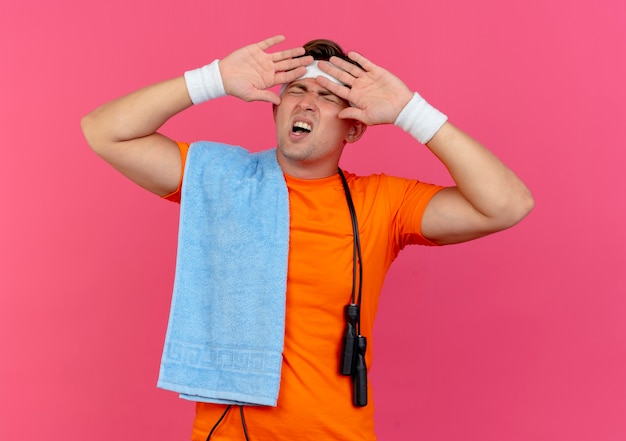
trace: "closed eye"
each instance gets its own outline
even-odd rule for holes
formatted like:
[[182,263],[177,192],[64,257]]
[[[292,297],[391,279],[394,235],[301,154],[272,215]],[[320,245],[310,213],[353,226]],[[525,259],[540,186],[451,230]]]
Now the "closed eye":
[[293,95],[300,95],[306,92],[306,90],[304,87],[297,84],[293,84],[295,85],[290,85],[287,90],[287,92]]
[[[329,91],[324,89],[323,89],[316,92],[318,97],[322,99],[327,102],[338,105],[344,105],[347,103],[343,99]],[[308,88],[305,84],[299,83],[294,83],[289,85],[286,92],[293,96],[300,96],[304,94],[309,92]]]
[[343,100],[339,97],[336,95],[329,92],[320,92],[319,95],[324,99],[330,102],[337,104],[342,104]]

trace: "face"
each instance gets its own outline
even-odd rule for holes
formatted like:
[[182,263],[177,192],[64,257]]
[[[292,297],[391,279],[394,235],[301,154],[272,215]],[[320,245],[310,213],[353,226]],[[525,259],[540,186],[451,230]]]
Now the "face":
[[281,96],[281,103],[273,109],[276,126],[278,143],[278,160],[285,173],[298,177],[309,178],[330,176],[336,172],[340,156],[346,142],[355,142],[362,134],[362,124],[353,120],[338,119],[338,113],[349,105],[345,101],[319,85],[314,79],[301,79],[289,84]]

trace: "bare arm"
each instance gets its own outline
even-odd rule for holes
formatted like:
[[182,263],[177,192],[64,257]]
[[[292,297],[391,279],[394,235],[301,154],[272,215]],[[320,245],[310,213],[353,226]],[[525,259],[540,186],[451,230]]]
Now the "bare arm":
[[534,203],[531,193],[521,180],[492,153],[478,142],[447,121],[426,145],[446,166],[457,186],[446,188],[435,195],[426,208],[422,222],[422,233],[432,241],[441,244],[447,244],[467,241],[509,228],[519,222],[532,210]]
[[[421,140],[439,158],[449,171],[456,185],[440,191],[428,204],[422,220],[422,233],[431,241],[441,244],[457,243],[474,239],[511,227],[525,217],[533,207],[534,203],[531,193],[521,180],[492,153],[478,142],[445,120],[445,115],[426,138]],[[389,72],[377,66],[359,54],[353,52],[348,55],[361,65],[363,69],[337,58],[330,59],[333,66],[320,64],[320,68],[350,87],[335,84],[321,76],[317,82],[355,105],[340,112],[339,117],[355,119],[369,125],[396,123],[401,112],[419,100],[424,107],[431,107],[420,97],[414,95],[403,82]],[[422,135],[430,130],[418,130]]]
[[156,132],[169,118],[192,105],[183,76],[149,86],[103,105],[87,115],[81,120],[83,132],[88,143],[97,154],[123,174],[144,188],[159,195],[165,195],[176,189],[180,178],[181,162],[179,150],[175,142]]
[[[179,150],[175,142],[157,131],[171,117],[193,105],[185,78],[181,76],[176,78],[149,86],[103,105],[84,117],[81,122],[83,131],[87,141],[94,151],[119,171],[141,186],[158,195],[166,195],[176,189],[180,180],[181,162]],[[247,101],[259,100],[279,103],[281,99],[267,88],[290,81],[303,74],[304,67],[312,61],[311,57],[294,58],[304,54],[304,48],[296,48],[268,54],[265,50],[285,40],[283,36],[275,36],[264,41],[246,46],[230,54],[219,62],[219,70],[225,93]]]

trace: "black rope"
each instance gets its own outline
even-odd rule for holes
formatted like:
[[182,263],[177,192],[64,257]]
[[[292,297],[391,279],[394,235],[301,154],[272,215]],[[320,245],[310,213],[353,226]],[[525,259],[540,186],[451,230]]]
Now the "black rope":
[[230,411],[231,405],[228,405],[223,413],[211,430],[208,435],[206,441],[209,441],[214,432],[225,417],[228,413]]
[[242,406],[240,406],[240,413],[242,425],[243,430],[245,439],[247,441],[249,441],[249,438],[247,430],[247,426],[245,421],[244,412],[244,407]]
[[[348,207],[350,211],[354,239],[353,242],[353,283],[351,297],[352,304],[361,305],[362,293],[363,268],[362,266],[361,249],[356,212],[348,185],[347,181],[340,167],[338,170],[343,185]],[[357,274],[357,262],[358,264],[358,272],[359,276],[358,287],[358,296],[355,295]],[[360,333],[360,313],[356,330],[359,335]]]

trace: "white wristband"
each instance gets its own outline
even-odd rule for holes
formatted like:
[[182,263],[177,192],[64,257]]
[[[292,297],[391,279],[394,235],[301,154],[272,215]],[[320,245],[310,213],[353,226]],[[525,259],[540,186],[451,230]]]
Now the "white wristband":
[[218,64],[219,60],[216,60],[211,63],[203,67],[185,72],[184,75],[189,95],[193,103],[197,105],[203,102],[226,95]]
[[426,144],[436,133],[447,120],[447,116],[436,109],[416,92],[413,97],[402,110],[398,116],[394,124],[398,126],[409,133],[422,144]]

